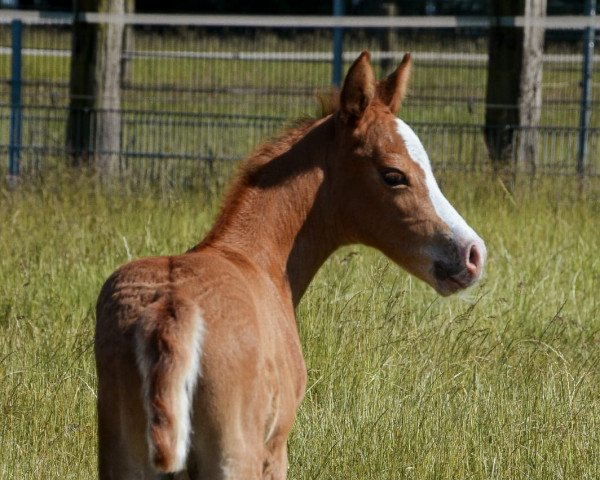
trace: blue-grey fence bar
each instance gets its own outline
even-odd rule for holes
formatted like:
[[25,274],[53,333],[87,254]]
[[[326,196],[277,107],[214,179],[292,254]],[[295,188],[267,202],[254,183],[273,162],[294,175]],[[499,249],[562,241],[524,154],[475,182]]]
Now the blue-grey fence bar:
[[[335,27],[333,35],[333,53],[332,84],[337,87],[341,87],[343,62],[343,31],[342,27]],[[336,17],[342,17],[344,13],[344,5],[343,0],[333,0],[333,15]]]
[[[579,141],[578,146],[577,169],[578,174],[583,175],[585,172],[585,166],[588,154],[588,131],[590,126],[591,104],[591,97],[593,62],[594,43],[595,31],[593,27],[589,26],[584,30],[583,53],[582,84],[581,105]],[[586,0],[585,7],[586,12],[590,18],[594,18],[596,13],[596,0]]]
[[11,74],[11,83],[10,81],[11,97],[10,135],[9,152],[9,175],[14,176],[19,175],[20,169],[20,162],[22,131],[21,79],[22,63],[22,24],[21,20],[16,19],[11,22],[12,49]]

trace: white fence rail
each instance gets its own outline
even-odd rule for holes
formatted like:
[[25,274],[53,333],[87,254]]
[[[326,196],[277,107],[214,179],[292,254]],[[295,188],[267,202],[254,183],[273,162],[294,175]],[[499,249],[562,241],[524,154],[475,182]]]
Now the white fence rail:
[[[587,28],[600,29],[600,18],[585,16],[551,16],[533,19],[523,16],[484,17],[468,16],[432,16],[426,17],[404,16],[348,16],[342,17],[320,16],[210,15],[181,15],[147,14],[140,13],[119,15],[81,12],[76,16],[80,21],[91,23],[120,23],[128,25],[213,27],[293,28],[419,28],[423,29],[458,28],[488,28],[493,25],[522,27],[527,26],[561,30],[581,30]],[[27,24],[71,24],[75,17],[73,13],[11,10],[0,10],[0,23],[8,23],[14,20],[20,20]]]
[[[130,51],[124,52],[124,58],[161,58],[231,60],[252,61],[314,62],[331,62],[333,58],[333,52],[313,52],[309,51],[291,52],[263,52],[241,51],[237,52],[223,51],[194,51],[164,50],[162,51]],[[420,62],[470,62],[487,63],[489,54],[467,53],[429,52],[420,51],[412,54],[412,60]],[[62,49],[25,48],[21,51],[24,56],[39,57],[71,57],[71,50]],[[542,59],[547,63],[580,64],[582,60],[581,55],[573,54],[545,54]],[[405,52],[370,51],[372,61],[387,60],[400,61]],[[343,62],[352,62],[361,52],[357,50],[343,52]],[[12,49],[8,47],[0,47],[0,55],[8,56],[12,54]],[[593,63],[600,63],[600,53],[593,56]]]

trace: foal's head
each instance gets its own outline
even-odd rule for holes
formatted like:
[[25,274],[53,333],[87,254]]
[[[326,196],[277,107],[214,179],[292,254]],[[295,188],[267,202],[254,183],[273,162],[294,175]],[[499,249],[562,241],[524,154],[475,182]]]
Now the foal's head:
[[405,93],[411,67],[410,56],[406,54],[399,67],[383,81],[376,82],[371,66],[369,52],[363,52],[351,67],[346,77],[340,96],[340,106],[334,118],[336,131],[336,154],[330,163],[332,186],[338,215],[349,241],[356,241],[376,247],[400,265],[435,288],[441,295],[448,295],[471,285],[481,277],[486,256],[485,243],[467,224],[442,194],[433,176],[428,157],[418,137],[408,125],[395,116]]

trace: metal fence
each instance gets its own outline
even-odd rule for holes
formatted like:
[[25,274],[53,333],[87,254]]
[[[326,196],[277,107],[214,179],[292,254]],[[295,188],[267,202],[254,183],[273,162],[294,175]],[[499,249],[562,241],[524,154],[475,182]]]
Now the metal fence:
[[[340,68],[344,71],[363,48],[371,51],[376,74],[380,76],[394,68],[405,51],[412,51],[414,66],[410,92],[400,115],[420,134],[436,168],[484,171],[491,169],[483,137],[487,72],[487,35],[490,19],[466,17],[284,17],[129,15],[119,17],[85,14],[86,22],[124,22],[127,38],[122,56],[122,118],[120,163],[122,170],[149,178],[190,178],[218,162],[230,162],[246,156],[252,148],[298,117],[313,116],[317,110],[315,93],[328,89]],[[69,106],[69,83],[73,16],[69,13],[0,11],[0,137],[1,173],[7,173],[9,152],[17,147],[21,172],[39,172],[67,162],[65,135]],[[576,174],[577,140],[580,134],[583,29],[598,26],[598,21],[584,17],[549,17],[544,20],[546,28],[541,126],[534,131],[539,147],[538,171],[550,174]],[[586,175],[600,175],[600,69],[593,73]],[[10,97],[15,88],[14,55],[17,47],[21,55],[19,107]],[[9,137],[16,114],[21,122],[20,140]],[[21,45],[15,45],[13,30],[15,20],[22,25]],[[343,51],[333,49],[335,31],[341,32]],[[532,132],[514,124],[515,139]],[[596,68],[600,62],[598,52],[591,58]],[[507,20],[517,25],[524,20],[517,17]],[[102,112],[89,111],[92,117]]]

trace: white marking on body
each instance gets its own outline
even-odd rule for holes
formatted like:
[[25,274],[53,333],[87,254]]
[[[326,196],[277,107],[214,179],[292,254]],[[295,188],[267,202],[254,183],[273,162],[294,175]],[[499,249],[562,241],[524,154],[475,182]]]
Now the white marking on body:
[[481,239],[454,208],[441,192],[433,174],[429,158],[420,140],[413,130],[404,122],[397,118],[397,131],[403,140],[408,153],[411,159],[420,166],[424,173],[430,200],[437,214],[443,222],[447,224],[450,229],[455,236],[464,241],[474,241],[484,245]]
[[[173,402],[174,416],[176,420],[174,427],[176,434],[176,446],[174,471],[181,470],[185,467],[189,448],[191,431],[191,411],[193,396],[198,379],[201,374],[201,359],[205,328],[201,313],[197,311],[194,316],[195,324],[190,336],[187,340],[189,349],[183,357],[188,360],[187,364],[177,366],[184,372],[172,388],[170,398]],[[147,341],[138,329],[135,336],[135,353],[137,365],[142,377],[142,385],[143,401],[148,420],[146,436],[149,450],[150,459],[154,458],[156,452],[150,429],[150,420],[153,415],[151,401],[151,383],[150,374],[152,366],[147,346]]]
[[177,448],[177,463],[180,469],[185,468],[192,429],[191,423],[192,403],[196,385],[201,373],[201,358],[205,329],[203,318],[199,311],[198,311],[195,319],[196,323],[190,342],[192,346],[190,362],[186,369],[186,375],[184,376],[183,383],[184,394],[179,396],[180,425],[178,429]]

